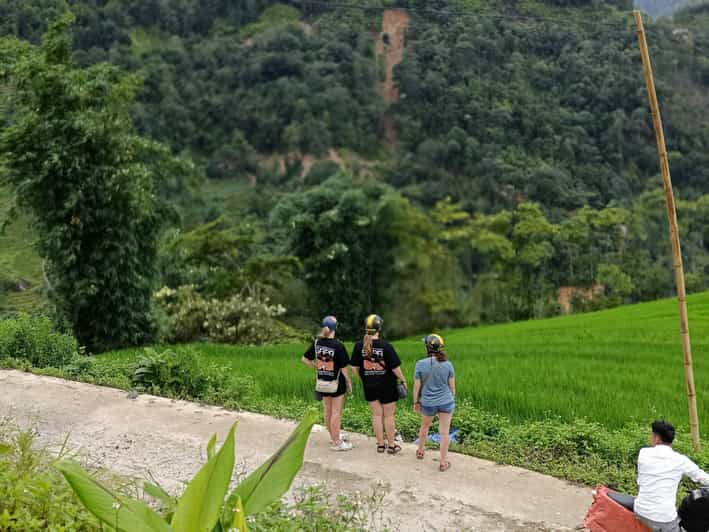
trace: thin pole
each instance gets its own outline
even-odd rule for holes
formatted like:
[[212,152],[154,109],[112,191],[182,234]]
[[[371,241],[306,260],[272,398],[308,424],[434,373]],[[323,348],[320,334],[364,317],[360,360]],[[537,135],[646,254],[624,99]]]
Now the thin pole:
[[681,341],[684,358],[684,365],[692,442],[695,451],[700,450],[700,438],[692,360],[691,345],[689,333],[686,300],[686,292],[677,217],[664,134],[648,48],[641,12],[634,9],[634,15],[650,107],[653,121],[665,196],[672,249],[676,288],[679,311]]

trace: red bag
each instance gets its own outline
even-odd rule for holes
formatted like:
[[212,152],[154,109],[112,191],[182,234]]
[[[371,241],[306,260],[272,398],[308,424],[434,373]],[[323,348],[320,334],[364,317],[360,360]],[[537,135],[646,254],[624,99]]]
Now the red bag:
[[584,522],[584,526],[592,532],[649,532],[649,529],[636,518],[635,514],[608,497],[608,488],[604,486],[600,486],[595,489],[593,502],[587,513]]

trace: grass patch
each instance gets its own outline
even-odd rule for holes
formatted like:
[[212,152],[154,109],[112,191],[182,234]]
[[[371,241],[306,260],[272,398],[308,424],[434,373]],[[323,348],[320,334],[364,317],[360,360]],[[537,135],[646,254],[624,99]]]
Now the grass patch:
[[[9,311],[31,311],[39,307],[42,301],[41,293],[43,284],[41,261],[33,246],[35,237],[26,218],[21,215],[13,218],[4,231],[0,231],[0,297],[0,314]],[[0,225],[9,217],[10,199],[7,190],[0,188]],[[16,288],[21,281],[25,281],[28,285],[26,290],[20,291]]]
[[[687,423],[683,370],[675,300],[664,300],[593,313],[543,320],[443,332],[448,352],[456,369],[460,400],[467,401],[484,411],[494,412],[516,422],[556,418],[565,421],[583,418],[614,429],[664,416],[681,426]],[[206,360],[228,368],[234,375],[250,375],[256,380],[262,397],[287,401],[312,399],[313,374],[298,362],[306,345],[288,344],[259,347],[195,344],[173,347],[176,351],[194,349]],[[709,351],[709,292],[689,297],[690,330],[692,334],[700,412],[709,411],[709,394],[701,394],[702,383],[709,382],[709,365],[705,361]],[[405,374],[411,378],[415,361],[423,356],[423,347],[419,337],[393,342],[401,357]],[[132,349],[104,354],[97,358],[104,363],[130,365],[144,350]],[[356,400],[363,399],[358,390]]]

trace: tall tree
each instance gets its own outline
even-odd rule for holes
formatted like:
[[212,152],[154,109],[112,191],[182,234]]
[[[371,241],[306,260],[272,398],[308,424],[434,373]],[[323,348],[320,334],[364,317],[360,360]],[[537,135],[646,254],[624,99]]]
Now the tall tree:
[[166,212],[160,201],[156,176],[164,176],[160,161],[169,155],[154,144],[135,135],[129,113],[139,82],[135,77],[122,75],[115,67],[104,64],[81,70],[72,62],[71,15],[66,15],[53,23],[38,47],[7,39],[0,41],[0,56],[8,67],[1,72],[12,91],[12,115],[9,126],[0,133],[0,151],[4,168],[3,179],[14,191],[17,205],[31,213],[37,229],[39,252],[45,260],[51,297],[62,317],[68,320],[81,343],[94,351],[149,341],[152,332],[151,295],[154,287],[157,240]]

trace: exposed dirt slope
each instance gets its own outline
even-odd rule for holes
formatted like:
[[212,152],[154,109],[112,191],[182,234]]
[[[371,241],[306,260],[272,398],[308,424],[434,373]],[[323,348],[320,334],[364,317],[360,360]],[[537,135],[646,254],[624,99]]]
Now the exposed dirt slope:
[[[385,101],[389,106],[399,100],[399,91],[394,79],[394,68],[402,61],[405,47],[405,36],[410,20],[409,14],[405,10],[389,9],[384,11],[382,23],[382,32],[377,36],[375,44],[376,55],[383,64],[384,68],[384,79],[381,83],[380,89]],[[391,144],[396,141],[396,134],[392,114],[387,111],[383,118],[384,136],[386,141]]]

